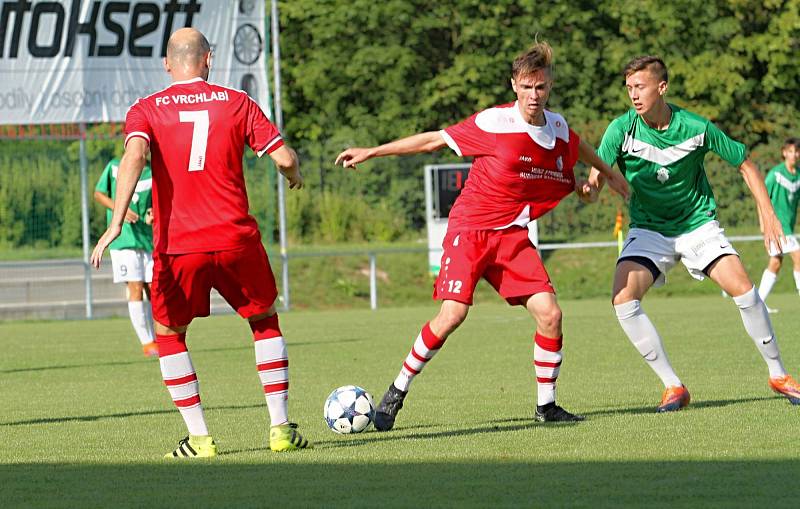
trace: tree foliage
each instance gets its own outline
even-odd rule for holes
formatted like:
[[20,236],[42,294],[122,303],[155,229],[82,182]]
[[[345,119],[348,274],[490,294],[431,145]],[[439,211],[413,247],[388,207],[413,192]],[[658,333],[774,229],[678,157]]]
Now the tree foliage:
[[[671,72],[669,100],[710,118],[732,135],[751,146],[762,166],[776,163],[778,140],[797,131],[796,122],[800,108],[800,68],[796,64],[800,18],[798,0],[623,1],[619,0],[540,2],[453,0],[433,3],[416,0],[392,0],[376,3],[367,0],[335,1],[293,0],[281,3],[283,74],[287,83],[285,90],[286,133],[291,142],[299,146],[315,183],[346,193],[359,193],[373,204],[383,199],[414,226],[422,225],[421,169],[424,163],[454,159],[450,153],[378,160],[364,164],[355,177],[333,167],[331,161],[346,146],[368,146],[426,130],[436,130],[456,122],[485,107],[514,100],[509,83],[511,61],[537,37],[547,40],[555,49],[556,84],[550,100],[551,109],[562,112],[576,131],[596,145],[609,121],[629,108],[620,71],[630,57],[652,53],[663,57]],[[708,167],[726,219],[736,224],[756,224],[753,209],[724,210],[748,194],[736,171],[712,159]],[[555,216],[586,217],[577,201],[567,201]],[[580,221],[578,225],[563,226],[563,232],[598,228]]]
[[[422,131],[442,129],[488,106],[515,100],[509,84],[511,61],[538,37],[554,46],[556,83],[548,106],[564,114],[573,129],[596,145],[609,121],[629,108],[620,70],[632,56],[657,53],[667,62],[670,72],[669,100],[709,118],[752,149],[752,156],[764,171],[779,161],[781,139],[797,134],[800,109],[800,39],[800,0],[637,0],[561,0],[553,2],[462,0],[423,1],[419,0],[287,0],[280,3],[282,66],[286,139],[299,151],[309,187],[287,201],[291,237],[297,242],[397,238],[405,230],[418,230],[424,226],[423,166],[428,163],[459,160],[450,152],[369,161],[354,172],[333,167],[334,157],[347,146],[370,146]],[[77,142],[0,142],[0,245],[77,245],[80,240]],[[584,206],[571,196],[542,222],[546,235],[564,238],[597,230],[610,231],[619,202],[605,191],[598,206]],[[707,167],[725,225],[756,229],[755,212],[746,189],[736,170],[710,155]],[[274,231],[276,203],[272,170],[248,156],[245,166],[253,211],[265,231]],[[90,184],[94,183],[106,162],[120,150],[119,140],[89,141]],[[93,203],[91,225],[94,239],[105,228],[102,210]]]

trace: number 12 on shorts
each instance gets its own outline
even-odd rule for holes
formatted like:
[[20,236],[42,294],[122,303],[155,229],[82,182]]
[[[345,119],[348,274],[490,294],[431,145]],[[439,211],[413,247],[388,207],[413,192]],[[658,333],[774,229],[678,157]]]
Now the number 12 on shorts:
[[204,169],[209,127],[209,117],[207,109],[197,111],[179,111],[179,118],[181,123],[189,122],[193,124],[193,128],[191,148],[188,166],[188,171],[201,171]]
[[447,280],[448,288],[448,292],[450,293],[457,294],[461,293],[462,281],[458,280],[449,280],[448,282]]

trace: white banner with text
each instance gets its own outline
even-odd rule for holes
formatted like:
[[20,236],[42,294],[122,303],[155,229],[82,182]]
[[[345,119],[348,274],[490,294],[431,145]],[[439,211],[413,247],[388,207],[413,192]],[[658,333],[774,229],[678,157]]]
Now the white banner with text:
[[0,125],[99,122],[123,121],[128,108],[137,98],[147,96],[168,86],[171,79],[162,66],[170,33],[182,27],[195,27],[206,36],[212,46],[212,67],[209,81],[245,91],[268,113],[270,99],[266,72],[268,43],[264,0],[164,0],[142,1],[80,0],[43,1],[31,0],[0,0]]

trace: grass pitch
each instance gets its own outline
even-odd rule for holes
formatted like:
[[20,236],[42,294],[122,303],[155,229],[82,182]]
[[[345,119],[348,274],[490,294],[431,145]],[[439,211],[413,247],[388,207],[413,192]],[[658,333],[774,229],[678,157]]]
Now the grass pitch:
[[[560,506],[745,506],[796,507],[800,492],[799,409],[768,390],[766,368],[743,329],[734,303],[717,296],[653,298],[643,305],[663,335],[674,366],[693,395],[687,410],[665,416],[652,413],[662,393],[660,384],[622,334],[607,300],[564,301],[565,358],[559,381],[559,404],[588,417],[586,422],[569,425],[534,424],[535,384],[531,362],[533,321],[520,309],[482,301],[415,383],[393,432],[340,436],[328,431],[322,417],[323,400],[335,386],[361,384],[378,400],[395,375],[421,325],[435,313],[437,305],[376,311],[291,312],[281,316],[291,361],[290,415],[316,447],[312,450],[277,455],[267,450],[267,414],[255,368],[249,328],[232,315],[195,321],[188,335],[209,425],[221,452],[213,461],[177,462],[160,459],[186,432],[161,382],[156,361],[141,358],[129,322],[123,319],[72,322],[0,323],[3,356],[0,360],[0,489],[3,507],[178,507],[319,506],[342,507],[477,506],[481,507]],[[795,295],[771,295],[770,305],[781,309],[774,322],[787,366],[796,377],[800,371],[800,301]]]

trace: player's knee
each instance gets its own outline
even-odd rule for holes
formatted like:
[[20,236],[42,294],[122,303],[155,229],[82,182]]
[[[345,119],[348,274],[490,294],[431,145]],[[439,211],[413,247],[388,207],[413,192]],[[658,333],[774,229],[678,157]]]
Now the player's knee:
[[143,301],[144,286],[144,282],[136,282],[132,281],[127,283],[127,295],[129,301]]
[[634,301],[639,302],[639,301],[633,293],[626,288],[623,288],[614,293],[612,297],[612,304],[615,308],[620,305]]
[[558,305],[554,305],[537,313],[537,324],[541,329],[553,331],[557,330],[560,331],[562,320],[562,311]]

